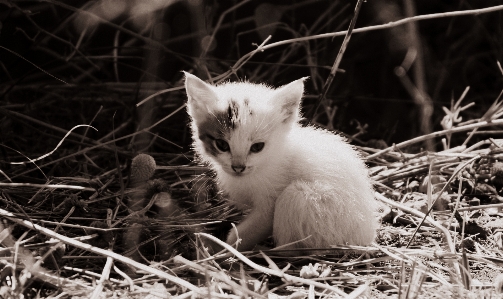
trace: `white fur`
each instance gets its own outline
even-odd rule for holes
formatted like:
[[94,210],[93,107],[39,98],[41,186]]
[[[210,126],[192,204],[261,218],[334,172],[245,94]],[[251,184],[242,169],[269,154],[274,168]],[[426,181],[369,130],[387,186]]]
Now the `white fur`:
[[[191,116],[195,150],[202,161],[208,163],[216,173],[219,186],[233,204],[242,209],[250,209],[249,215],[237,226],[239,236],[242,240],[238,248],[243,251],[252,248],[272,233],[277,246],[308,238],[292,247],[324,247],[341,244],[368,245],[374,240],[378,222],[373,213],[376,207],[371,184],[366,167],[354,149],[341,137],[325,130],[312,127],[301,127],[298,123],[300,102],[303,94],[303,78],[277,89],[245,82],[224,84],[217,86],[208,85],[193,75],[186,73],[186,87],[188,98],[188,111]],[[235,129],[216,132],[230,145],[230,151],[212,155],[205,150],[204,143],[198,138],[202,124],[209,121],[214,123],[218,113],[228,108],[230,100],[242,107],[249,107],[252,115],[248,114],[246,109],[241,110],[236,118],[237,124]],[[250,152],[250,146],[257,142],[265,142],[264,150],[257,153]],[[230,167],[237,162],[247,166],[244,172],[238,174]],[[233,244],[239,238],[232,229],[226,242]]]

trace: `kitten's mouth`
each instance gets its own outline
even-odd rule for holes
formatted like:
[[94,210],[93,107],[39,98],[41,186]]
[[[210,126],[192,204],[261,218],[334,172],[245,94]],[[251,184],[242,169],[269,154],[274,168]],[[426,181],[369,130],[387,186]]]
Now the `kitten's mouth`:
[[243,170],[239,169],[238,170],[234,169],[225,169],[226,172],[231,175],[235,177],[242,177],[246,176],[252,172],[251,166],[245,169],[247,170]]
[[236,177],[241,177],[245,176],[250,172],[240,172],[230,171],[230,174]]

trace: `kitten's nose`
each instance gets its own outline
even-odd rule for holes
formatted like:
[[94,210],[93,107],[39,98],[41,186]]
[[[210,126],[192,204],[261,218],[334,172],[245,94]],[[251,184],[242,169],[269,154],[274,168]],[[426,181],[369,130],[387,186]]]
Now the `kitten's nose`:
[[241,173],[245,170],[246,166],[238,165],[236,166],[232,165],[231,168],[237,173]]

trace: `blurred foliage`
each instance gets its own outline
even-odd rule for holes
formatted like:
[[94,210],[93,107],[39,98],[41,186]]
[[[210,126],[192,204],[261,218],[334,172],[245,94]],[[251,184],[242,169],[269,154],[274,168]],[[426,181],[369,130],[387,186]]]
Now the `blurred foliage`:
[[[126,131],[132,132],[141,125],[141,118],[134,113],[136,103],[162,89],[181,86],[182,70],[191,71],[204,78],[214,77],[228,70],[241,57],[256,48],[268,35],[273,35],[269,43],[345,30],[352,16],[355,2],[337,1],[217,1],[213,0],[167,1],[71,1],[46,0],[42,1],[2,1],[0,8],[1,31],[0,38],[0,85],[1,105],[68,130],[76,124],[89,123],[101,104],[104,108],[95,119],[99,138],[112,131],[112,114],[116,127],[131,119]],[[466,101],[475,102],[475,107],[463,112],[464,120],[477,116],[493,102],[501,89],[502,75],[496,63],[502,60],[503,47],[501,11],[486,14],[441,18],[417,22],[418,36],[414,36],[406,25],[353,35],[341,64],[344,73],[338,72],[329,94],[325,107],[338,108],[333,119],[320,114],[318,121],[352,135],[358,131],[357,124],[367,124],[367,134],[358,133],[361,140],[383,139],[389,144],[420,135],[420,108],[413,101],[394,72],[417,40],[422,58],[419,67],[424,70],[424,91],[432,100],[434,112],[431,122],[434,129],[441,129],[440,122],[444,115],[441,106],[449,106],[451,99],[457,99],[467,86],[471,87]],[[309,116],[341,44],[342,37],[288,43],[258,53],[230,78],[266,82],[276,87],[303,76],[309,76],[304,107]],[[407,16],[403,1],[372,0],[364,4],[355,28],[396,21]],[[481,8],[501,4],[494,0],[477,1],[411,1],[417,15]],[[178,91],[157,96],[148,107],[150,114],[143,117],[155,122],[184,103],[184,94]],[[172,120],[157,126],[155,132],[187,149],[188,142],[184,113],[178,113]],[[155,142],[153,151],[180,152],[179,148],[166,143]],[[20,128],[11,128],[12,120],[3,113],[2,129],[24,135]],[[68,83],[64,84],[43,72],[39,68]]]

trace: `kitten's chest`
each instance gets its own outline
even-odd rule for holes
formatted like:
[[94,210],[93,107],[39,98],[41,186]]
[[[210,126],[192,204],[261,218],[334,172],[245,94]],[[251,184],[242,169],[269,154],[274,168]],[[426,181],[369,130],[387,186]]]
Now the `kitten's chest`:
[[273,178],[269,177],[232,178],[228,180],[220,180],[219,185],[226,195],[229,201],[239,209],[245,209],[263,206],[264,208],[273,206],[277,198],[289,183],[290,179],[288,176],[277,176]]

